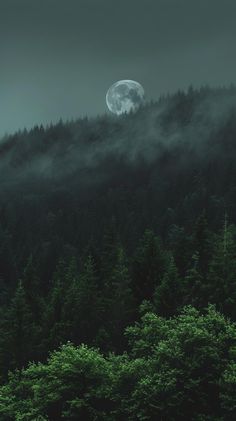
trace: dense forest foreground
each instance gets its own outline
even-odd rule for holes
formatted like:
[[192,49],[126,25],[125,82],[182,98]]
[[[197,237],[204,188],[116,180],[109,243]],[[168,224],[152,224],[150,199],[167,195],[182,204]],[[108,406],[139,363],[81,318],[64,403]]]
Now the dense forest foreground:
[[114,420],[207,421],[236,421],[236,123],[236,87],[226,88],[203,88],[161,97],[158,102],[147,103],[136,112],[119,117],[105,116],[38,127],[5,136],[0,143],[0,421]]

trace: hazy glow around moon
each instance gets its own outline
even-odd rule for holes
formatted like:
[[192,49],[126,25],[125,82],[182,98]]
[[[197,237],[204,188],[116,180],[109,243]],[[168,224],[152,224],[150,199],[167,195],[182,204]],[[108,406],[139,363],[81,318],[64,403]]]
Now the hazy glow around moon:
[[106,95],[106,102],[109,109],[112,113],[119,115],[126,112],[130,112],[131,110],[135,110],[143,103],[144,99],[144,90],[141,84],[135,81],[131,80],[121,80],[113,84],[109,89]]

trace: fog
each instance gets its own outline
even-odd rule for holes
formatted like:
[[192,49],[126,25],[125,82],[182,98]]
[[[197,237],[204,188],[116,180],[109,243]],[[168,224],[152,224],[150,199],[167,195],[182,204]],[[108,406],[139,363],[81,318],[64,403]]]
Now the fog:
[[224,133],[228,133],[227,126],[236,115],[236,91],[234,87],[222,89],[214,89],[204,88],[194,91],[192,87],[186,92],[178,92],[171,96],[164,97],[155,103],[147,103],[136,112],[119,116],[105,115],[95,118],[86,118],[65,123],[61,121],[57,124],[46,127],[36,127],[29,131],[22,131],[2,139],[0,150],[0,172],[2,184],[6,190],[10,187],[30,184],[30,189],[34,190],[34,184],[45,183],[44,189],[49,190],[61,185],[68,189],[66,180],[69,179],[72,184],[76,183],[78,189],[83,189],[90,185],[106,184],[115,178],[123,178],[125,173],[155,167],[155,172],[163,171],[165,159],[169,160],[167,166],[171,172],[174,167],[183,168],[187,166],[201,165],[213,159],[222,160],[221,149],[223,148],[226,157],[228,149],[224,141]]

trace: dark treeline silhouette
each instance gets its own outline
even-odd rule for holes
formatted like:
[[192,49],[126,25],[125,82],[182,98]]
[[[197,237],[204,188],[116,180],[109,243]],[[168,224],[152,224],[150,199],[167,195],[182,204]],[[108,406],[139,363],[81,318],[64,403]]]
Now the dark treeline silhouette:
[[134,113],[119,117],[103,116],[90,120],[86,118],[45,128],[41,126],[4,137],[0,144],[0,369],[0,419],[4,421],[19,420],[104,420],[159,420],[230,421],[235,419],[236,361],[236,166],[236,88],[232,87],[212,89],[206,87],[163,97],[156,103],[150,102]]

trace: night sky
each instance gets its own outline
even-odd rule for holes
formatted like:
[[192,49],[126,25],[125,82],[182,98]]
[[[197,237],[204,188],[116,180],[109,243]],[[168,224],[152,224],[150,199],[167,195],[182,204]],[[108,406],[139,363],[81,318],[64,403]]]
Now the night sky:
[[0,0],[0,135],[37,124],[55,122],[61,118],[69,119],[87,115],[92,116],[106,112],[105,95],[107,90],[112,83],[120,79],[135,79],[143,85],[148,99],[157,99],[161,94],[187,88],[191,84],[197,87],[203,83],[212,86],[236,83],[236,0]]

